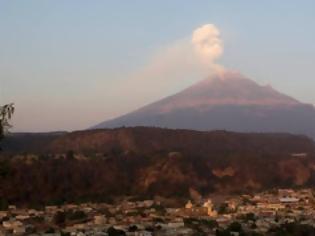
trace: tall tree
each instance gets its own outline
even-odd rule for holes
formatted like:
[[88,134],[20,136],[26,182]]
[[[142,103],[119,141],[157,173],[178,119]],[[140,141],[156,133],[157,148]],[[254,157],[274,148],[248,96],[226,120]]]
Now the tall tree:
[[[5,134],[11,126],[9,122],[13,114],[15,109],[14,110],[14,105],[12,102],[11,104],[7,104],[3,106],[0,106],[0,141],[3,139]],[[1,146],[0,149],[1,151]]]

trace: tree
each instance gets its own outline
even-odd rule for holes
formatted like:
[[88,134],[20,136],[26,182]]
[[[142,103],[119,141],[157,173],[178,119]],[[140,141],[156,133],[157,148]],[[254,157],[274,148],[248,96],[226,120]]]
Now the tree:
[[86,220],[88,216],[87,217],[86,213],[80,210],[76,210],[78,211],[70,211],[66,212],[66,219],[69,219],[71,221],[81,221]]
[[0,198],[0,211],[6,211],[7,210],[9,205],[7,200],[5,198],[1,197]]
[[228,230],[231,232],[236,232],[240,233],[243,232],[242,225],[238,222],[233,222],[228,226]]
[[3,139],[5,134],[11,126],[9,122],[13,114],[15,109],[14,108],[14,104],[11,103],[0,107],[0,140],[2,140]]
[[222,203],[219,207],[218,213],[220,214],[224,214],[228,213],[228,204],[226,203]]
[[118,229],[115,229],[115,228],[111,226],[112,227],[108,228],[107,233],[109,236],[123,236],[127,234],[123,231]]
[[53,216],[53,220],[54,224],[55,224],[59,226],[64,224],[66,220],[66,216],[65,212],[61,211],[59,211]]

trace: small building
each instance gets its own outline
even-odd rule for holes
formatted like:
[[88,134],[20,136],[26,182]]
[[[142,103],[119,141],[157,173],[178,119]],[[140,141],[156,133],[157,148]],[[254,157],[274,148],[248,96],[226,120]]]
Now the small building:
[[213,205],[211,200],[209,199],[201,206],[194,206],[191,201],[188,201],[185,206],[185,208],[179,209],[178,212],[181,215],[192,217],[196,217],[209,216],[213,217],[217,216],[217,212],[213,209]]
[[102,225],[106,224],[107,221],[105,216],[103,215],[97,215],[95,216],[94,217],[94,223],[97,225]]
[[190,200],[186,203],[185,208],[187,209],[191,209],[193,206],[192,202]]
[[299,201],[299,199],[295,197],[283,197],[279,199],[281,203],[287,204],[294,203],[298,203]]
[[305,157],[309,156],[308,155],[307,153],[291,153],[291,156],[294,157],[300,158]]

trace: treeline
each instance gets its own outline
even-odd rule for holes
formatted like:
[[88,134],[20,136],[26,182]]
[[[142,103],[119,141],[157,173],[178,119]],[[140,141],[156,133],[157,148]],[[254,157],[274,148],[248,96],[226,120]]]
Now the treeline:
[[[102,201],[111,201],[118,196],[137,196],[141,198],[151,198],[158,195],[169,198],[184,198],[191,197],[192,192],[203,195],[213,192],[236,193],[258,191],[269,188],[278,187],[295,187],[312,186],[315,182],[313,167],[315,163],[313,141],[305,137],[285,134],[248,134],[232,133],[223,131],[203,132],[140,127],[108,130],[98,130],[82,131],[66,134],[62,133],[44,134],[19,134],[8,137],[4,146],[5,150],[0,156],[0,208],[4,208],[9,204],[29,204],[36,205],[59,204],[67,202]],[[300,157],[293,157],[292,153],[305,154]]]
[[134,172],[137,164],[133,162],[122,160],[118,157],[113,160],[110,158],[106,159],[100,158],[92,158],[88,160],[77,160],[66,155],[65,157],[56,159],[51,157],[41,156],[39,160],[27,161],[11,161],[7,158],[0,161],[0,201],[3,208],[9,204],[30,204],[36,206],[51,204],[60,204],[68,202],[105,201],[111,201],[112,197],[123,194],[128,195],[132,185]]
[[286,153],[298,153],[302,152],[315,153],[315,146],[312,140],[304,136],[285,134],[271,134],[239,133],[220,131],[203,132],[188,130],[177,130],[143,127],[138,127],[134,128],[126,128],[80,131],[69,133],[55,132],[57,133],[31,134],[14,134],[7,137],[4,141],[3,146],[5,151],[13,153],[21,153],[25,152],[32,153],[66,153],[69,149],[77,153],[83,153],[87,155],[91,155],[95,153],[107,153],[113,150],[124,151],[132,151],[138,154],[147,154],[155,153],[159,151],[180,151],[186,154],[194,155],[205,156],[209,153],[220,155],[227,153],[231,153],[250,152],[255,153],[258,151],[265,154]]
[[[259,152],[253,153],[244,152],[231,154],[229,153],[218,155],[208,153],[207,157],[203,156],[186,154],[181,152],[157,152],[148,156],[130,152],[115,151],[101,155],[77,159],[83,155],[68,150],[66,154],[57,156],[53,154],[36,156],[26,154],[21,156],[8,156],[0,158],[0,208],[4,208],[11,204],[39,206],[49,204],[76,203],[89,201],[100,202],[110,202],[119,196],[136,196],[142,198],[152,198],[157,195],[169,198],[190,198],[191,188],[203,196],[212,192],[223,192],[234,193],[249,192],[276,187],[284,187],[307,186],[315,183],[315,176],[310,168],[312,159],[298,159],[285,155],[276,154],[272,155]],[[295,180],[302,167],[311,173],[303,183],[296,184]],[[224,172],[228,167],[234,171],[219,176],[214,170]],[[285,169],[280,170],[279,163],[285,163]]]

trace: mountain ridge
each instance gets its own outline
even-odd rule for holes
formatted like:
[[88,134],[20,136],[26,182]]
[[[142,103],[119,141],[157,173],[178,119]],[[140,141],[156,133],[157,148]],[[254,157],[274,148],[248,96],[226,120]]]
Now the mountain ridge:
[[165,98],[119,117],[104,122],[92,127],[92,129],[103,128],[115,128],[124,126],[128,127],[143,126],[182,129],[201,130],[226,130],[238,132],[280,132],[298,134],[305,134],[315,139],[315,108],[310,104],[303,103],[289,96],[277,91],[270,86],[262,86],[238,73],[232,72],[227,72],[212,78],[208,78],[197,83],[180,92]]
[[[33,138],[42,149],[35,149],[35,153],[30,150],[23,150],[14,148],[10,150],[4,145],[5,152],[0,157],[1,167],[5,169],[5,175],[0,179],[1,193],[11,203],[19,204],[40,203],[49,204],[62,201],[69,202],[86,200],[91,201],[103,201],[109,198],[125,196],[134,196],[148,198],[159,196],[170,198],[189,198],[191,188],[204,196],[215,193],[231,194],[236,193],[250,193],[275,188],[295,188],[314,186],[315,180],[315,146],[314,141],[307,137],[287,134],[250,134],[220,131],[201,131],[181,130],[141,127],[135,128],[126,128],[78,131],[54,136],[44,142],[40,133],[38,139]],[[17,135],[20,144],[22,136],[27,144],[29,137]],[[14,135],[7,138],[14,144]],[[18,192],[11,186],[19,186]]]

